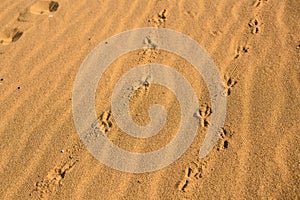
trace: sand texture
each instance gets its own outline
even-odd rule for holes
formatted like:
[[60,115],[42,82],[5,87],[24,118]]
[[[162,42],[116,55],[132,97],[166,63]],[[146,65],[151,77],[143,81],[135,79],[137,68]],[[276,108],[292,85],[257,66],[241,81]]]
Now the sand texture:
[[[130,1],[114,0],[57,0],[53,1],[21,0],[1,0],[0,7],[0,182],[0,199],[124,199],[175,199],[300,199],[300,40],[300,0],[217,0],[213,1],[195,0],[134,0]],[[166,88],[155,84],[145,84],[137,87],[130,101],[130,113],[136,124],[145,125],[149,122],[148,108],[155,103],[165,106],[168,116],[166,124],[159,134],[147,139],[133,138],[123,133],[118,127],[111,112],[110,100],[114,86],[122,75],[139,64],[154,63],[161,63],[172,67],[184,76],[195,90],[199,106],[199,126],[196,137],[191,146],[177,161],[158,171],[138,174],[121,172],[106,166],[91,155],[80,139],[74,124],[72,109],[72,94],[75,79],[81,65],[87,55],[101,42],[121,32],[142,27],[152,27],[172,29],[189,36],[199,43],[210,55],[221,72],[227,98],[227,114],[225,124],[217,144],[207,157],[199,160],[198,153],[208,128],[213,112],[208,91],[204,81],[191,64],[176,55],[157,49],[141,49],[121,56],[109,66],[99,81],[95,98],[95,107],[100,127],[113,143],[126,150],[136,152],[148,152],[156,150],[167,144],[175,136],[180,124],[180,109],[176,96]]]

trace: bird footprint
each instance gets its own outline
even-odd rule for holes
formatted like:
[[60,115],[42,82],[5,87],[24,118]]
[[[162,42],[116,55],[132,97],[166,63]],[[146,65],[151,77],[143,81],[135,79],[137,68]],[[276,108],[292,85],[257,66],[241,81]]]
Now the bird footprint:
[[201,127],[208,127],[210,124],[207,118],[211,115],[211,108],[206,104],[205,104],[201,106],[200,107],[196,113],[196,116],[199,118]]
[[228,96],[231,94],[232,89],[237,83],[237,81],[236,81],[229,77],[230,78],[226,77],[225,76],[226,82],[226,84],[225,95]]
[[260,31],[260,25],[261,23],[256,19],[251,19],[249,23],[248,24],[248,25],[251,29],[251,33],[254,34],[258,34]]

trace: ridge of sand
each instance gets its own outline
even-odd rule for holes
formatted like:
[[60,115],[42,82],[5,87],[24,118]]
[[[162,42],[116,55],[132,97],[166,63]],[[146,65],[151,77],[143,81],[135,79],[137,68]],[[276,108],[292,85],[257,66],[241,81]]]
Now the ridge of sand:
[[[0,122],[0,156],[0,199],[262,199],[299,199],[300,168],[299,135],[300,114],[299,105],[300,27],[298,22],[300,10],[297,0],[286,1],[262,0],[176,1],[172,0],[96,1],[63,0],[47,1],[34,0],[22,1],[5,0],[0,5]],[[97,44],[114,35],[127,30],[148,26],[169,28],[193,37],[210,54],[224,77],[224,83],[228,97],[228,111],[225,125],[219,142],[207,158],[201,160],[197,159],[197,154],[210,122],[209,114],[202,117],[196,139],[184,155],[174,163],[163,169],[152,173],[138,174],[123,173],[107,167],[92,157],[81,142],[76,132],[72,116],[72,91],[75,78],[81,64],[86,56]],[[165,52],[145,49],[126,55],[113,63],[99,84],[95,107],[99,115],[110,111],[109,99],[113,85],[126,70],[143,63],[155,62],[168,64],[184,75],[196,89],[200,107],[209,110],[210,102],[207,89],[201,77],[196,75],[189,63]],[[174,103],[175,110],[170,110],[170,126],[166,127],[162,133],[149,141],[139,141],[123,135],[116,126],[113,117],[101,117],[99,122],[103,123],[109,138],[121,147],[133,151],[151,151],[160,147],[169,141],[174,135],[178,123],[175,97],[162,88],[151,85],[147,90],[143,88],[137,91],[137,98],[132,100],[132,115],[137,114],[136,122],[141,123],[146,122],[148,118],[141,102],[147,107],[154,101],[160,101],[160,92],[166,92],[161,102],[167,104]],[[144,97],[153,101],[144,101]]]

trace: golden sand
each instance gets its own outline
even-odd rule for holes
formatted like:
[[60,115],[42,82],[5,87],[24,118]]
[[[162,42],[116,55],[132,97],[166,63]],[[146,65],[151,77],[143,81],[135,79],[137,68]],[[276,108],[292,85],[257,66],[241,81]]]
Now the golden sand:
[[[139,0],[127,1],[105,0],[60,0],[52,1],[22,0],[18,1],[2,0],[0,6],[0,122],[0,199],[185,199],[300,199],[300,154],[299,150],[300,142],[299,132],[300,128],[300,55],[300,6],[298,0],[223,0],[211,1]],[[205,158],[200,160],[197,155],[210,122],[210,100],[207,88],[201,76],[197,74],[190,64],[176,56],[163,51],[144,49],[122,56],[111,65],[99,83],[96,95],[96,110],[99,115],[99,123],[109,139],[119,146],[129,151],[146,152],[155,150],[166,144],[177,132],[180,113],[176,97],[165,88],[155,85],[138,88],[131,100],[130,112],[135,122],[144,126],[149,120],[147,110],[152,103],[159,103],[166,106],[168,113],[168,121],[162,132],[149,140],[132,138],[122,133],[118,128],[112,116],[108,115],[110,111],[110,96],[115,83],[127,70],[144,63],[162,63],[170,66],[177,70],[188,79],[196,92],[199,103],[200,114],[198,134],[191,146],[177,161],[158,171],[139,174],[126,173],[112,169],[101,163],[90,154],[80,140],[74,125],[72,113],[72,94],[75,78],[81,64],[90,51],[109,37],[124,31],[144,27],[159,27],[172,29],[187,35],[196,40],[211,56],[223,76],[228,102],[226,122],[218,143],[210,154]]]

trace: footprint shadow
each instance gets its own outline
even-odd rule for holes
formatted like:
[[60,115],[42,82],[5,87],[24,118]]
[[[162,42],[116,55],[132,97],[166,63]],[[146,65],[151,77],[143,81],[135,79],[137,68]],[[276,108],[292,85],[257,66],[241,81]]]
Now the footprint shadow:
[[1,32],[0,33],[0,44],[6,45],[10,45],[8,44],[15,42],[19,40],[23,34],[23,31],[22,31],[17,28],[13,28],[15,29],[7,29]]
[[55,1],[37,1],[37,2],[28,8],[27,8],[22,12],[19,15],[17,19],[19,22],[23,22],[32,21],[34,20],[36,16],[41,15],[46,15],[57,11],[59,7],[59,3]]
[[[39,0],[28,8],[26,8],[23,12],[19,13],[19,15],[17,19],[18,22],[25,22],[37,20],[36,17],[37,16],[49,14],[57,11],[59,7],[59,3],[55,1],[45,1]],[[8,28],[2,31],[0,31],[0,45],[8,45],[17,41],[23,36],[24,32],[15,26],[15,28]]]
[[37,2],[30,7],[29,11],[33,14],[39,15],[40,14],[46,14],[48,13],[57,11],[59,6],[59,3],[55,1],[39,1]]

